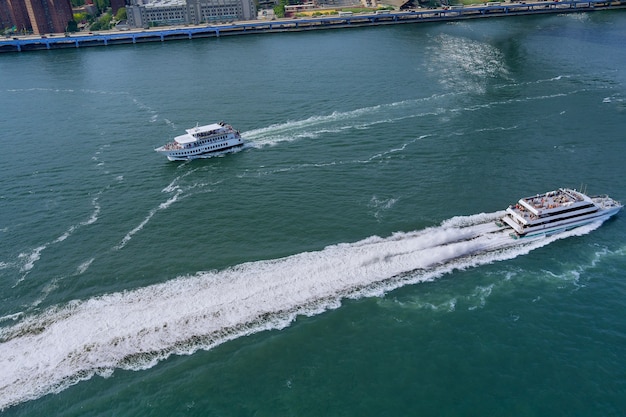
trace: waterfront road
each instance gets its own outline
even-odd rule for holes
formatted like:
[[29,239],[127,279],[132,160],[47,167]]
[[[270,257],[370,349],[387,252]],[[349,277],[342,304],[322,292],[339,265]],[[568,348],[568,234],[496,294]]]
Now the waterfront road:
[[495,2],[466,6],[452,6],[435,9],[421,9],[402,11],[379,12],[333,15],[305,18],[280,19],[269,21],[258,20],[206,25],[160,27],[156,28],[124,31],[116,30],[88,33],[83,32],[68,34],[54,34],[6,37],[0,40],[0,52],[17,52],[110,45],[168,41],[232,35],[285,32],[384,25],[393,24],[447,21],[478,18],[554,13],[589,12],[603,10],[626,8],[626,0],[611,1],[595,0],[582,1],[578,0],[553,1],[532,2]]

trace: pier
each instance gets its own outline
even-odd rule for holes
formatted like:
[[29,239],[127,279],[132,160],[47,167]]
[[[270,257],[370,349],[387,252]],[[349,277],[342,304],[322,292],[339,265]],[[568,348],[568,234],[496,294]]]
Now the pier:
[[42,50],[60,49],[170,41],[235,35],[303,31],[323,29],[361,27],[394,24],[449,21],[480,18],[557,13],[589,12],[603,10],[621,9],[626,8],[626,0],[611,1],[593,0],[586,1],[574,0],[555,1],[486,3],[481,5],[461,6],[452,6],[436,9],[421,9],[406,11],[392,11],[382,14],[373,12],[347,15],[334,15],[305,18],[281,19],[269,21],[243,21],[226,24],[199,26],[182,26],[123,31],[108,31],[101,33],[82,33],[18,36],[10,37],[0,40],[0,52],[20,52]]

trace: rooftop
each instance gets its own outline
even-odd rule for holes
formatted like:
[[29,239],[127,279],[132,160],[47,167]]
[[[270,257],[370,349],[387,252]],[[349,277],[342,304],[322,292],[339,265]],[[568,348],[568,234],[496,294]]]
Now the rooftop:
[[145,5],[146,8],[154,8],[171,7],[175,7],[186,6],[187,4],[186,0],[156,0],[150,2],[146,4]]

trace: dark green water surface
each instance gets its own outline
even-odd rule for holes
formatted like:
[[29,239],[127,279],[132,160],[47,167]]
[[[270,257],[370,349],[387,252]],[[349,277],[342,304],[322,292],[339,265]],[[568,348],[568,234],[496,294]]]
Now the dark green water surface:
[[[558,237],[519,242],[491,229],[502,210],[522,197],[568,185],[626,201],[626,13],[596,13],[239,37],[1,55],[0,66],[0,407],[7,416],[619,416],[626,412],[626,234],[623,216]],[[188,127],[225,120],[241,131],[248,145],[237,153],[183,163],[171,163],[153,151]]]

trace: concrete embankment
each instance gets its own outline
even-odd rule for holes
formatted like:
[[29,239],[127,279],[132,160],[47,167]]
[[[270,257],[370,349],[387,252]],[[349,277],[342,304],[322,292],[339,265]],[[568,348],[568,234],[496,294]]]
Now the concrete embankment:
[[612,1],[591,0],[587,1],[574,0],[556,1],[487,3],[483,5],[463,6],[454,6],[438,9],[421,9],[408,11],[349,14],[297,19],[282,19],[271,21],[247,21],[218,25],[173,27],[125,31],[110,31],[99,33],[33,36],[18,36],[0,40],[0,52],[20,52],[36,50],[44,50],[152,42],[162,42],[172,40],[188,40],[200,38],[247,34],[269,33],[372,26],[394,24],[448,21],[493,17],[504,17],[556,13],[590,12],[604,10],[626,9],[626,0]]

